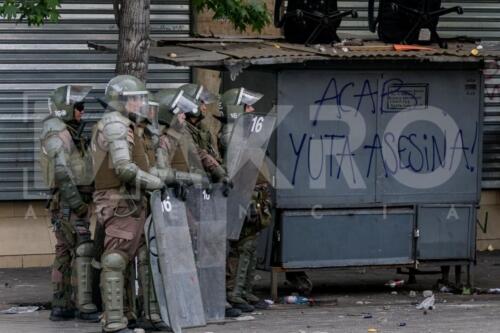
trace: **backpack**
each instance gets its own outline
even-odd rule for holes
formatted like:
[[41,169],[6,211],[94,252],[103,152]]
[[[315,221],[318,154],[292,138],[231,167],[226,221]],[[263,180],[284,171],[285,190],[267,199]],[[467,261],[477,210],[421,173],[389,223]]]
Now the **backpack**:
[[[393,4],[399,5],[418,10],[423,10],[427,1],[429,7],[427,11],[432,12],[441,9],[441,0],[379,0],[378,17],[374,18],[374,0],[369,0],[368,14],[369,16],[369,27],[372,32],[377,31],[379,39],[387,43],[416,43],[419,41],[420,28],[416,29],[410,34],[411,31],[417,23],[416,17],[408,14],[402,9],[395,12],[393,9]],[[421,28],[427,28],[432,31],[437,29],[439,19],[437,16]]]

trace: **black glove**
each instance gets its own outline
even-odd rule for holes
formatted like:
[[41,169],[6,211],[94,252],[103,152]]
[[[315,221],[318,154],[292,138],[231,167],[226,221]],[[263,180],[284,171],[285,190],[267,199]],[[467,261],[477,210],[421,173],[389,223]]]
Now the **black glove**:
[[257,218],[259,213],[258,210],[258,203],[252,200],[249,206],[248,212],[247,215],[253,221],[255,221]]
[[183,182],[178,182],[173,186],[174,190],[175,197],[182,201],[186,201],[188,192],[188,186]]
[[226,197],[228,197],[230,192],[233,188],[234,186],[232,181],[227,176],[222,179],[222,194]]
[[168,197],[169,193],[168,194],[168,189],[167,185],[164,184],[162,188],[160,189],[161,195],[161,201],[163,201]]

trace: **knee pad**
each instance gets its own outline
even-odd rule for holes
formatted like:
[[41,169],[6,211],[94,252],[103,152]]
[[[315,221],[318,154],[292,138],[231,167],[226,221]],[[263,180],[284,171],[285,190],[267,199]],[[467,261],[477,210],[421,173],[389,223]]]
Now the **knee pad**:
[[94,255],[94,244],[91,242],[88,242],[78,245],[75,252],[77,257],[93,257]]
[[128,261],[126,257],[122,254],[118,252],[105,252],[102,257],[101,262],[103,270],[114,271],[123,271],[126,269]]

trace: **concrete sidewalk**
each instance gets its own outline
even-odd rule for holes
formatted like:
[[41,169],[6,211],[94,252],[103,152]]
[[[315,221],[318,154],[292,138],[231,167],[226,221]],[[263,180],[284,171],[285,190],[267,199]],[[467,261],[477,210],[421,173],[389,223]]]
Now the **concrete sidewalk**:
[[[389,279],[404,278],[395,274],[395,270],[355,270],[312,272],[311,276],[315,284],[313,297],[320,302],[316,306],[274,305],[271,310],[258,312],[250,315],[255,319],[247,321],[234,321],[183,331],[190,333],[222,332],[226,333],[241,332],[312,333],[329,332],[367,332],[371,328],[381,332],[461,332],[465,333],[480,332],[500,332],[500,295],[480,295],[466,296],[436,293],[437,305],[435,310],[424,315],[422,311],[415,309],[415,304],[423,299],[420,291],[433,288],[438,276],[417,276],[418,284],[395,289],[398,295],[390,294],[393,289],[383,286]],[[0,270],[0,309],[7,308],[14,304],[37,304],[46,305],[50,300],[50,269],[25,269],[23,270]],[[100,332],[100,325],[91,325],[74,322],[53,323],[48,320],[48,311],[39,311],[31,314],[15,315],[0,315],[0,333],[9,332]],[[479,254],[478,265],[474,271],[476,287],[487,288],[500,288],[500,252]],[[269,273],[261,272],[256,290],[264,297],[268,294]],[[281,284],[280,294],[285,295],[291,292]],[[418,296],[414,299],[408,295],[411,290],[417,291]]]

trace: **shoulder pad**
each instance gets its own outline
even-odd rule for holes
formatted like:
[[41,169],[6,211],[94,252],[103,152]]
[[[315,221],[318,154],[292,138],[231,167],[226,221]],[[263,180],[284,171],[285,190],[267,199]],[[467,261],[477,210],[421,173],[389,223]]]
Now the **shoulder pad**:
[[108,112],[104,113],[104,114],[98,123],[101,124],[103,128],[105,124],[113,122],[120,122],[124,124],[128,127],[133,123],[126,117],[124,116],[119,112],[115,111],[111,112]]
[[55,133],[54,134],[50,134],[46,136],[42,142],[42,153],[46,155],[50,158],[52,158],[59,152],[63,151],[64,149],[64,144],[63,140],[59,134]]
[[98,124],[98,128],[103,134],[107,142],[108,141],[113,141],[119,139],[126,139],[131,123],[131,121],[122,115],[118,112],[111,112],[109,113],[105,113],[103,117]]
[[50,134],[62,132],[63,131],[67,129],[66,125],[62,120],[57,117],[53,116],[49,116],[43,120],[42,129],[40,137],[44,141]]

